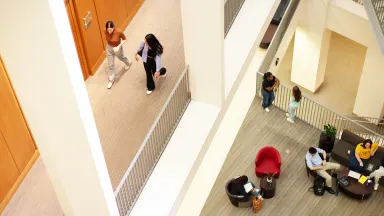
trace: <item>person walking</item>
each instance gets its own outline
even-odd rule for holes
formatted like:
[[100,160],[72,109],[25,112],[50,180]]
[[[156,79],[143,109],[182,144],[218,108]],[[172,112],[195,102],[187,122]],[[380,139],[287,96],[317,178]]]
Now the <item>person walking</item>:
[[293,123],[294,123],[295,117],[295,113],[300,104],[301,98],[302,98],[301,93],[301,91],[298,86],[294,86],[292,90],[292,96],[290,99],[289,105],[288,107],[288,111],[286,114],[288,118],[287,119],[288,122]]
[[262,106],[265,111],[268,112],[270,111],[268,107],[272,104],[275,98],[275,96],[274,92],[276,92],[277,91],[280,84],[280,83],[279,79],[274,76],[271,72],[266,72],[263,77],[262,88],[261,92],[262,94],[263,99],[262,102]]
[[122,45],[124,44],[126,40],[126,36],[124,34],[119,28],[115,28],[115,24],[111,21],[106,22],[106,23],[104,31],[107,42],[106,48],[106,52],[108,63],[108,74],[109,82],[107,86],[109,90],[113,85],[115,81],[115,56],[121,61],[125,63],[125,65],[124,69],[127,70],[129,69],[132,63],[132,61],[125,56],[124,53]]
[[157,78],[166,76],[166,68],[161,67],[161,57],[163,53],[163,47],[157,38],[152,34],[147,34],[137,50],[135,58],[137,62],[141,56],[146,74],[147,84],[147,95],[150,95],[154,91],[155,87],[155,83],[153,77]]

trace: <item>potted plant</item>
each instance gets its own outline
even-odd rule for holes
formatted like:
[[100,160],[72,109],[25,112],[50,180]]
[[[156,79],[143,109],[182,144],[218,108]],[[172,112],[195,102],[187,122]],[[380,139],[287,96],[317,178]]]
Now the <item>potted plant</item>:
[[336,132],[337,134],[337,129],[333,126],[329,124],[325,125],[324,124],[324,129],[320,135],[319,148],[323,149],[324,150],[328,153],[331,153],[335,142]]

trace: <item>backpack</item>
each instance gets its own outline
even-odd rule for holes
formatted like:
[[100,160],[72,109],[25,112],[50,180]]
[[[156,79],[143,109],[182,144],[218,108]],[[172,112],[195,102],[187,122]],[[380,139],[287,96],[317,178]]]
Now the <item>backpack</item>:
[[323,196],[325,192],[325,180],[324,178],[320,176],[316,176],[315,180],[314,181],[314,185],[308,189],[311,191],[312,189],[314,193],[316,196]]

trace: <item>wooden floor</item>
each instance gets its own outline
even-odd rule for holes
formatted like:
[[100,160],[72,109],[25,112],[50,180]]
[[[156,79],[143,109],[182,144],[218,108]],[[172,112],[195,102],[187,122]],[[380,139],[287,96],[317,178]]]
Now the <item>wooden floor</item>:
[[254,215],[251,208],[245,209],[232,206],[225,192],[224,188],[227,180],[237,175],[247,175],[259,188],[259,179],[255,176],[254,169],[255,167],[254,162],[256,154],[262,147],[270,145],[274,147],[280,152],[282,159],[281,175],[277,182],[277,188],[275,197],[269,200],[265,199],[263,205],[263,209],[256,215],[263,215],[270,216],[275,215],[279,216],[316,215],[328,215],[332,216],[337,215],[360,215],[371,216],[384,215],[383,207],[384,197],[384,192],[374,192],[373,196],[368,200],[362,202],[351,199],[341,193],[337,197],[328,193],[321,197],[317,197],[307,189],[313,185],[313,178],[307,178],[304,162],[305,153],[310,146],[317,146],[319,138],[320,131],[297,119],[295,124],[288,123],[284,112],[273,106],[270,113],[266,113],[260,106],[260,99],[256,98],[245,119],[212,190],[201,214],[204,216],[235,216]]
[[[185,66],[182,33],[180,7],[180,0],[146,0],[130,24],[125,31],[127,40],[123,47],[127,57],[133,61],[133,65],[127,72],[123,73],[124,64],[116,59],[117,80],[111,90],[107,90],[107,76],[106,72],[107,62],[105,61],[94,76],[89,78],[86,83],[87,88],[98,130],[113,188],[116,188],[136,153],[174,86]],[[46,173],[43,161],[39,159],[32,170],[27,176],[23,184],[18,190],[1,216],[50,216],[63,214],[57,200],[52,186]],[[164,53],[162,57],[162,63],[167,69],[167,77],[156,82],[156,89],[150,96],[146,96],[146,79],[142,62],[136,62],[133,55],[140,43],[149,32],[156,35],[164,47]]]

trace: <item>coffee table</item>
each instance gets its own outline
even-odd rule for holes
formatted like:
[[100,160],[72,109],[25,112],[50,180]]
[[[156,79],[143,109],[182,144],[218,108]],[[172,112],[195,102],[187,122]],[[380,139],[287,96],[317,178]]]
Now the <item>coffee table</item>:
[[267,180],[268,176],[264,176],[266,177],[261,178],[260,183],[261,194],[263,198],[268,199],[274,197],[276,190],[276,179],[272,177],[272,182],[270,183],[269,184]]
[[364,184],[359,183],[358,180],[350,177],[348,177],[349,170],[345,169],[337,174],[337,178],[338,180],[346,176],[348,180],[351,184],[349,186],[345,186],[342,184],[337,183],[337,186],[339,190],[352,198],[363,200],[367,198],[372,194],[373,190],[373,183],[368,186]]

